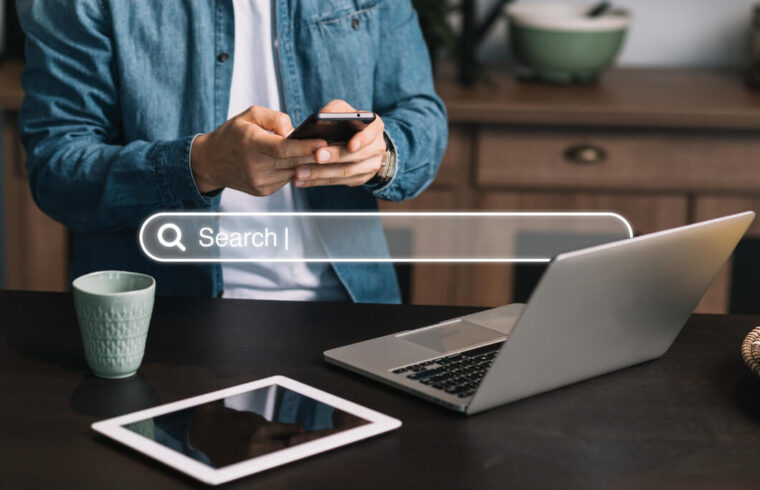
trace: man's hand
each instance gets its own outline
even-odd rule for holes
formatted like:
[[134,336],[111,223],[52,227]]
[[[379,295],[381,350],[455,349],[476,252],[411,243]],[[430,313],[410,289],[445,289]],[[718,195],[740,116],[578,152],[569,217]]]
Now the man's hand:
[[200,135],[193,142],[191,152],[191,167],[196,184],[201,192],[206,193],[225,187],[242,191],[257,196],[266,196],[275,192],[293,179],[296,166],[316,163],[315,154],[322,148],[327,147],[326,141],[317,139],[307,140],[291,140],[286,137],[294,129],[288,115],[261,106],[253,106],[241,114],[229,120],[212,132]]
[[[347,145],[323,147],[313,152],[316,163],[308,162],[302,162],[296,167],[294,183],[296,187],[307,187],[337,185],[356,186],[362,185],[376,175],[381,166],[386,150],[384,135],[384,124],[380,117],[376,116],[375,120],[363,130],[353,136]],[[356,110],[343,100],[333,100],[320,110],[320,112],[355,112]]]

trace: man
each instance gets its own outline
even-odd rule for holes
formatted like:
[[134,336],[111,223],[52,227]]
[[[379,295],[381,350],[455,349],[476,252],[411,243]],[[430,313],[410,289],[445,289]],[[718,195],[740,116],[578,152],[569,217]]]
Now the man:
[[[223,268],[218,264],[167,266],[146,260],[136,245],[136,227],[152,213],[167,210],[277,211],[306,210],[377,210],[376,198],[400,201],[417,195],[434,179],[447,139],[445,110],[433,87],[429,59],[415,14],[408,0],[359,1],[237,0],[199,1],[167,0],[18,0],[19,17],[27,36],[27,64],[21,79],[26,95],[19,117],[32,192],[40,208],[72,230],[72,276],[99,269],[119,268],[144,272],[156,277],[159,294],[194,296],[202,295],[311,300],[350,300],[362,302],[399,302],[399,292],[390,264],[238,264]],[[294,124],[320,110],[337,112],[355,109],[375,111],[379,118],[342,148],[319,140],[299,141],[286,139]],[[344,238],[307,229],[329,255]],[[379,223],[364,240],[385,240]]]

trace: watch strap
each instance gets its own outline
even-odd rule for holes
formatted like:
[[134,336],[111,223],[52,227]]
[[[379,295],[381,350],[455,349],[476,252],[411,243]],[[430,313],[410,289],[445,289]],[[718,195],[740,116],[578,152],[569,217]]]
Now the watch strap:
[[392,180],[397,168],[397,157],[394,145],[388,136],[384,131],[383,135],[386,145],[386,152],[382,159],[381,165],[377,173],[369,182],[371,184],[381,184],[383,185],[388,183]]

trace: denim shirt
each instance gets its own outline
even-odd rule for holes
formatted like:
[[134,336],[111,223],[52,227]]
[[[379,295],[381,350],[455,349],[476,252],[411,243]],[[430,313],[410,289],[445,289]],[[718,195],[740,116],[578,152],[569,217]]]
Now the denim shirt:
[[[226,120],[234,56],[234,17],[232,0],[17,0],[18,13],[27,38],[27,63],[21,79],[26,95],[20,113],[20,128],[32,194],[42,210],[72,230],[71,271],[73,277],[93,270],[118,268],[145,272],[157,278],[158,294],[192,296],[218,295],[223,287],[219,264],[191,265],[160,264],[150,261],[139,251],[136,228],[152,213],[169,210],[216,210],[219,199],[199,193],[188,162],[193,135],[213,130]],[[333,186],[306,189],[312,210],[377,210],[377,198],[398,201],[417,196],[434,178],[447,141],[446,110],[434,91],[428,53],[410,0],[277,0],[273,11],[276,25],[274,47],[281,80],[284,108],[296,125],[332,99],[343,99],[356,108],[374,111],[380,115],[398,156],[398,172],[389,184],[357,187]],[[337,263],[332,264],[354,302],[399,302],[399,291],[391,264]],[[323,233],[320,237],[329,255],[346,238]],[[361,239],[385,243],[379,220],[371,233]]]

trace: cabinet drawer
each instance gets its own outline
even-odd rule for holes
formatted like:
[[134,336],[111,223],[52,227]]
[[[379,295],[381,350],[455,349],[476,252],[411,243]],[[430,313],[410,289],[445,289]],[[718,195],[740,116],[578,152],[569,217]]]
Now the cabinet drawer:
[[615,189],[669,191],[715,191],[740,190],[757,192],[760,188],[760,132],[712,131],[640,130],[521,128],[503,126],[492,128],[479,128],[477,139],[479,160],[475,179],[479,186],[555,188],[578,189]]

